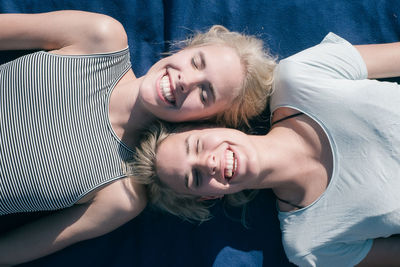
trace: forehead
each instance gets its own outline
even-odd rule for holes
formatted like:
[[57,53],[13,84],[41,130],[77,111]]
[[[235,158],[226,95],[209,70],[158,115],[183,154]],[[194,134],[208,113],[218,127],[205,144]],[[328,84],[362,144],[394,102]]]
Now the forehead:
[[193,57],[201,54],[204,57],[205,65],[204,73],[207,79],[212,85],[218,98],[227,102],[238,96],[243,84],[245,73],[244,67],[236,50],[228,46],[220,44],[212,44],[210,45],[197,46],[183,49],[181,52],[186,56]]
[[188,132],[181,132],[183,133],[172,134],[166,138],[161,142],[157,148],[156,155],[156,172],[161,181],[174,190],[181,193],[185,192],[185,181],[186,167],[184,163],[187,155],[186,150],[186,144],[185,140],[190,133]]
[[204,136],[211,131],[217,130],[206,124],[205,126],[201,126],[195,129],[188,129],[186,126],[176,133],[170,135],[161,142],[158,147],[156,153],[156,172],[161,181],[174,190],[180,193],[187,193],[187,189],[185,184],[186,174],[192,169],[187,159],[187,155],[189,138],[196,136]]

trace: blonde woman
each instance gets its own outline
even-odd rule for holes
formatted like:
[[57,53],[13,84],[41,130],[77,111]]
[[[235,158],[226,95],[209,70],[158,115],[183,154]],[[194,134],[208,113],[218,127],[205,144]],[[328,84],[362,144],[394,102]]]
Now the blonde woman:
[[0,215],[24,212],[56,210],[60,211],[0,237],[0,264],[18,264],[52,253],[76,242],[105,234],[135,217],[143,210],[147,202],[143,187],[133,182],[125,173],[124,162],[132,158],[134,148],[141,130],[145,128],[156,118],[173,122],[200,120],[209,120],[236,127],[263,111],[270,93],[275,61],[264,49],[262,42],[256,38],[229,31],[221,26],[214,26],[209,31],[195,35],[184,42],[186,46],[179,51],[155,63],[144,76],[137,78],[131,68],[127,38],[124,28],[119,22],[105,15],[76,11],[58,11],[39,14],[0,14],[0,50],[37,49],[41,51],[26,55],[0,66],[0,130]]
[[163,127],[154,128],[143,141],[130,171],[139,183],[146,184],[151,203],[184,219],[205,220],[209,218],[208,203],[201,200],[235,195],[246,190],[269,188],[276,194],[285,251],[290,261],[301,266],[399,266],[400,239],[395,234],[400,234],[400,118],[400,86],[396,83],[376,81],[372,78],[400,76],[400,43],[354,46],[343,39],[331,33],[320,44],[281,61],[278,65],[274,82],[274,92],[271,97],[272,127],[266,136],[247,135],[235,129],[202,127],[193,129],[186,127],[167,132]]

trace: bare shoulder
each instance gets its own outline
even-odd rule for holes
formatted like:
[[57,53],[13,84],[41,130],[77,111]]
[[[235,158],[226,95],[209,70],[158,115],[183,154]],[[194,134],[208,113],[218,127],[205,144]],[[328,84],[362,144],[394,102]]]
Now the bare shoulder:
[[117,20],[107,15],[96,13],[80,11],[63,11],[59,15],[64,17],[62,20],[66,22],[63,33],[65,37],[65,45],[59,49],[51,51],[52,53],[68,55],[79,54],[91,54],[113,52],[124,49],[128,46],[127,35],[123,25]]
[[101,52],[112,52],[126,48],[128,44],[126,32],[123,26],[120,22],[113,18],[109,16],[101,14],[90,13],[93,18],[87,33],[88,38],[87,42],[90,49],[98,53]]
[[147,199],[145,189],[143,185],[136,184],[132,183],[130,178],[124,178],[116,181],[106,186],[102,189],[96,193],[96,195],[93,200],[93,203],[101,202],[107,207],[111,209],[118,210],[122,212],[126,212],[136,214],[135,216],[141,212],[145,208],[147,203]]

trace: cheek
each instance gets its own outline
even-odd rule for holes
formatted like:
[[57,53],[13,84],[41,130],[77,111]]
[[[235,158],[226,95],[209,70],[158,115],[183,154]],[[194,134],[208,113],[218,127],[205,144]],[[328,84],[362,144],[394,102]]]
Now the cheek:
[[196,120],[205,119],[211,115],[213,115],[212,109],[209,107],[205,108],[201,102],[200,104],[200,101],[193,98],[186,98],[182,104],[179,110],[183,116],[184,117],[188,120]]
[[168,60],[168,57],[164,58],[162,58],[160,59],[152,65],[148,71],[148,73],[150,73],[160,68],[160,66],[165,65],[167,60]]
[[216,133],[210,131],[209,133],[205,134],[202,138],[203,141],[204,139],[204,148],[207,149],[213,149],[220,145],[220,144],[224,143],[225,139],[223,139],[223,136],[225,136],[225,133],[218,132],[214,132]]
[[181,108],[183,110],[190,112],[199,112],[203,110],[203,105],[200,101],[199,99],[199,95],[197,92],[197,90],[193,90],[191,93],[186,96],[182,103]]
[[139,86],[139,98],[145,103],[143,104],[157,105],[158,94],[156,88],[157,81],[158,75],[159,72],[155,72],[153,73],[149,73],[144,76]]
[[153,101],[149,101],[154,98],[152,93],[152,89],[151,91],[150,88],[149,80],[148,76],[145,76],[141,84],[140,83],[139,92],[139,96],[145,103]]
[[214,196],[220,195],[237,193],[239,190],[235,188],[234,188],[230,185],[225,185],[213,179],[211,179],[209,183],[203,187],[201,191],[201,195],[216,195]]
[[229,105],[227,105],[225,101],[223,101],[217,102],[208,106],[204,105],[199,98],[199,94],[197,92],[193,92],[193,95],[187,97],[182,104],[182,105],[180,110],[188,115],[192,120],[197,119],[206,119],[211,118],[216,115],[228,109]]

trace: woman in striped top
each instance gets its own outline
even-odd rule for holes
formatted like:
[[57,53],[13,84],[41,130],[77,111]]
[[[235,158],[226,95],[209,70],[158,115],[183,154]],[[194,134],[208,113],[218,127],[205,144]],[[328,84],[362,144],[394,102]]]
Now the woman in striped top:
[[124,162],[131,159],[140,131],[157,118],[173,122],[208,119],[231,126],[237,126],[263,111],[270,92],[275,61],[263,48],[262,42],[255,38],[228,31],[223,26],[214,26],[207,33],[197,35],[187,40],[185,48],[159,61],[142,77],[136,78],[131,68],[126,32],[120,23],[105,15],[76,11],[60,11],[40,14],[0,14],[0,50],[19,49],[43,49],[0,66],[0,215],[24,212],[60,210],[19,229],[3,234],[0,239],[0,264],[15,264],[28,261],[54,252],[76,242],[105,234],[138,215],[146,205],[147,199],[143,187],[132,182],[125,174]]

